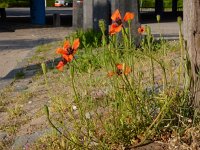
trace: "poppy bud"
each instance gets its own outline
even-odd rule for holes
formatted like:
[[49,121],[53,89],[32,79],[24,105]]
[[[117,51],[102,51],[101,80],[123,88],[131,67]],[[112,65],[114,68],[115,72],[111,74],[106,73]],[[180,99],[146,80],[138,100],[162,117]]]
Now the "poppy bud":
[[157,15],[156,17],[158,24],[160,21],[160,15]]
[[179,15],[179,17],[177,17],[177,21],[180,27],[182,23],[182,19]]
[[46,75],[47,71],[47,68],[45,63],[43,63],[41,64],[42,70],[44,75]]

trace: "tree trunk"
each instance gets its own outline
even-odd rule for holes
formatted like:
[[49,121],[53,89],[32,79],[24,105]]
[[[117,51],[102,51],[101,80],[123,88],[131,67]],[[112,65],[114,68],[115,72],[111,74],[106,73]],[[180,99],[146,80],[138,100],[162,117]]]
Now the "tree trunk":
[[192,81],[191,86],[191,90],[193,97],[193,103],[196,108],[200,108],[200,0],[184,0],[184,24],[184,37],[186,41],[186,47],[187,47],[191,63]]

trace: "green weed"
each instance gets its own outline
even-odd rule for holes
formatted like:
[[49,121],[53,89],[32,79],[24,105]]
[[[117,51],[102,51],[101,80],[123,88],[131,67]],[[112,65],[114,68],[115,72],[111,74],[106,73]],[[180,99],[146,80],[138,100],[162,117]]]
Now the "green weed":
[[[62,56],[61,67],[65,67],[62,75],[54,74],[56,78],[46,78],[46,83],[51,103],[45,106],[45,112],[50,125],[57,133],[52,136],[48,136],[47,140],[41,140],[36,147],[45,146],[49,148],[68,149],[130,149],[146,143],[150,140],[162,140],[163,135],[175,133],[182,135],[187,129],[199,124],[193,108],[190,101],[190,93],[188,85],[187,68],[184,67],[187,62],[186,52],[183,48],[182,34],[180,34],[180,41],[178,46],[176,42],[169,42],[164,40],[156,41],[151,33],[151,28],[145,27],[146,35],[143,35],[143,39],[139,48],[133,45],[134,42],[129,28],[122,28],[122,42],[120,42],[116,32],[108,38],[110,40],[106,42],[104,33],[97,39],[104,40],[102,45],[95,41],[93,32],[89,31],[85,32],[81,31],[69,38],[72,44],[74,39],[79,38],[80,42],[79,46],[80,50],[74,49],[74,46],[66,48],[67,52],[75,51],[77,53],[65,54],[74,56],[69,61],[65,60],[66,57]],[[85,37],[93,37],[88,41]],[[43,75],[48,76],[46,72]],[[104,26],[101,24],[100,29]],[[53,84],[56,88],[51,87]],[[106,31],[101,29],[102,32]]]

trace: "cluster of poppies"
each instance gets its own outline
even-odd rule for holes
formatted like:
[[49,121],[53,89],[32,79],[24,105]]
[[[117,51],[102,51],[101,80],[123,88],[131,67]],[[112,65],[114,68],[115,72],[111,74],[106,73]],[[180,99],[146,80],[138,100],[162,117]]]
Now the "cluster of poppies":
[[62,55],[62,59],[58,64],[56,67],[58,70],[63,71],[64,65],[68,64],[67,63],[72,61],[74,57],[74,55],[75,55],[80,44],[80,43],[79,39],[75,39],[72,46],[71,46],[69,41],[66,40],[63,46],[64,47],[57,48],[56,52],[57,54],[61,54]]
[[[80,43],[79,39],[75,39],[72,45],[72,47],[67,39],[65,42],[63,46],[64,47],[57,48],[56,52],[57,54],[61,54],[62,58],[62,59],[58,64],[56,67],[58,70],[63,71],[64,66],[69,62],[70,62],[74,59],[74,55],[75,55],[80,44]],[[134,19],[134,13],[128,12],[127,11],[123,19],[122,18],[120,13],[118,9],[112,14],[111,18],[113,22],[111,25],[109,32],[110,35],[113,35],[119,32],[125,27],[123,26],[124,22],[126,22],[130,21]],[[117,72],[111,72],[107,75],[111,77],[112,76],[115,74],[119,75],[124,74],[126,75],[130,73],[131,70],[130,67],[123,68],[123,65],[121,64],[116,64],[117,70]],[[144,27],[140,27],[139,29],[138,27],[138,31],[141,35],[145,30],[145,28]]]
[[129,20],[133,20],[134,18],[134,14],[130,12],[126,12],[126,13],[123,19],[122,18],[120,13],[118,9],[112,14],[111,19],[113,22],[111,25],[109,32],[110,35],[113,35],[121,31],[123,27],[123,23],[129,21]]
[[[110,27],[109,34],[112,35],[113,35],[120,32],[124,27],[123,25],[125,21],[126,22],[130,21],[134,19],[134,13],[130,12],[126,12],[124,18],[122,19],[121,15],[118,9],[112,14],[111,18],[112,22],[113,22]],[[144,27],[139,27],[138,29],[138,33],[142,34],[145,31]]]

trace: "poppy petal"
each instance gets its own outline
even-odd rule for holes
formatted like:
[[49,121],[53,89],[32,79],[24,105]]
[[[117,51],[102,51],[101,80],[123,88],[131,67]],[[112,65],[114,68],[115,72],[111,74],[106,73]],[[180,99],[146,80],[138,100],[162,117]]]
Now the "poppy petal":
[[131,72],[131,68],[128,66],[126,66],[124,73],[126,75],[127,75]]
[[67,62],[71,62],[73,58],[73,55],[63,55],[63,57]]
[[117,24],[113,23],[110,27],[109,34],[113,35],[114,34],[120,32],[122,29],[122,25],[120,25],[118,26]]
[[115,31],[116,25],[115,24],[111,24],[109,31],[109,34],[113,35],[114,33],[115,35]]
[[79,39],[75,39],[77,40],[74,40],[73,45],[72,49],[73,47],[73,50],[77,50],[80,44],[80,43]]
[[67,41],[65,41],[63,47],[65,50],[69,48],[70,47],[70,43],[67,39]]
[[66,65],[62,62],[64,61],[60,61],[56,67],[59,71],[63,71],[64,65]]
[[134,18],[134,13],[128,12],[127,11],[124,17],[124,21],[126,22],[130,20],[133,20]]
[[142,34],[143,33],[145,32],[145,28],[143,27],[139,27],[138,29],[138,33]]
[[123,68],[123,64],[116,64],[116,66],[118,70],[122,70]]
[[115,30],[116,33],[120,32],[122,29],[122,25],[120,25],[116,27]]
[[108,72],[107,76],[110,77],[111,77],[116,73],[112,72]]
[[112,15],[111,18],[114,22],[115,21],[118,19],[121,19],[121,15],[118,9],[116,10],[115,11]]
[[56,53],[59,54],[65,54],[67,52],[62,48],[57,48]]

